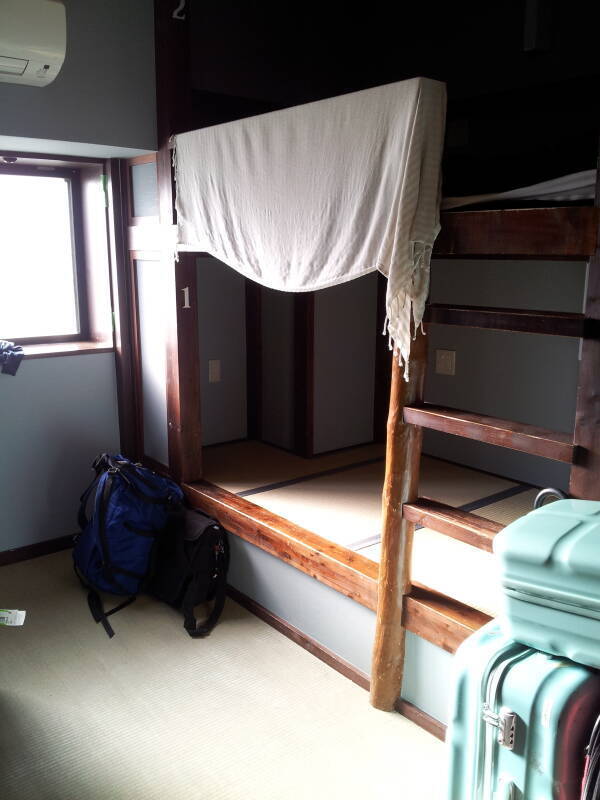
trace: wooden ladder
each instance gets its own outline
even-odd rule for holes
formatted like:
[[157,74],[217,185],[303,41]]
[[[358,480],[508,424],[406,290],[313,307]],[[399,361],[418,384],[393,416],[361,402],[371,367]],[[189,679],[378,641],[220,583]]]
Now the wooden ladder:
[[582,342],[575,425],[573,435],[548,430],[535,426],[428,404],[423,401],[423,388],[426,365],[426,337],[420,333],[413,343],[410,362],[410,382],[404,382],[401,369],[394,358],[387,435],[387,460],[383,499],[382,551],[379,578],[377,618],[371,677],[371,703],[378,708],[391,711],[400,694],[403,676],[405,636],[409,615],[418,613],[418,605],[427,603],[427,592],[411,584],[412,541],[416,525],[421,525],[490,553],[495,535],[502,529],[502,525],[418,495],[419,469],[423,428],[427,428],[571,464],[570,495],[587,499],[600,499],[600,269],[598,250],[589,262],[584,315],[447,305],[429,305],[426,320],[430,322],[507,331],[580,337]]

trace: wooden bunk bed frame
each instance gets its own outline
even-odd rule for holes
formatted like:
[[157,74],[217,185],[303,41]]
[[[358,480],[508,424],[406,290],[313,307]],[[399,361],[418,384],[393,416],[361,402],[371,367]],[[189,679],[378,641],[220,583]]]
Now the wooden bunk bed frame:
[[[141,221],[131,216],[128,171],[133,162],[110,161],[109,190],[115,304],[119,311],[116,331],[119,390],[123,451],[144,459],[139,368],[140,345],[136,311],[135,264],[137,259],[159,260],[169,275],[171,287],[167,363],[168,471],[182,484],[190,504],[218,518],[229,531],[376,612],[377,618],[370,689],[372,705],[385,710],[396,708],[441,737],[444,728],[399,698],[402,683],[405,634],[407,630],[452,653],[467,636],[490,620],[487,615],[425,587],[412,585],[410,570],[412,542],[416,523],[489,552],[501,525],[417,495],[422,429],[430,428],[571,464],[570,493],[577,498],[600,499],[600,252],[598,248],[600,209],[596,207],[568,207],[442,213],[442,229],[435,245],[434,258],[505,258],[590,261],[583,315],[449,305],[429,305],[427,322],[509,331],[582,337],[582,344],[575,427],[572,436],[532,426],[423,404],[427,336],[418,336],[411,351],[411,383],[405,383],[394,359],[387,429],[386,473],[383,497],[382,557],[380,565],[202,479],[199,363],[196,298],[196,253],[182,253],[173,261],[173,187],[169,141],[171,134],[189,129],[189,100],[181,76],[187,73],[185,24],[172,18],[170,4],[159,1],[156,6],[159,148],[156,158],[160,204],[159,218]],[[369,680],[355,670],[351,677],[363,686]],[[151,467],[166,468],[146,458]]]

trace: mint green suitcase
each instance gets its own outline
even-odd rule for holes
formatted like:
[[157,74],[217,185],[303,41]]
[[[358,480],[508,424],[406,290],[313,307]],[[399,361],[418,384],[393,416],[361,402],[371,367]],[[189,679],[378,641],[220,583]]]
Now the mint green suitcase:
[[580,500],[559,500],[529,513],[509,525],[495,537],[494,550],[500,560],[505,601],[503,628],[510,638],[543,651],[566,657],[582,664],[600,668],[600,502]]
[[450,747],[448,800],[580,800],[586,746],[600,709],[600,674],[587,668],[514,642],[504,635],[498,622],[493,621],[466,640],[456,652],[454,698],[447,738]]

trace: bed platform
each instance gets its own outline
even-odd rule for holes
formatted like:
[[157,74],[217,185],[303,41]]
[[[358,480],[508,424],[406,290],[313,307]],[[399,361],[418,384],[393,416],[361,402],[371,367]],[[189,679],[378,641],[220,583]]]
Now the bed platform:
[[[377,609],[378,567],[381,551],[381,496],[385,467],[382,445],[367,445],[307,460],[259,442],[246,441],[209,447],[204,450],[204,480],[185,487],[191,503],[216,516],[235,534],[323,582],[373,610]],[[427,456],[422,459],[421,495],[428,500],[404,506],[405,519],[416,523],[411,588],[405,604],[404,625],[411,631],[450,652],[498,611],[499,599],[488,587],[495,570],[490,553],[494,536],[506,524],[531,509],[537,488]]]
[[[381,498],[385,468],[383,445],[367,445],[307,460],[259,442],[246,441],[204,448],[204,470],[205,480],[323,538],[379,563],[381,552]],[[531,509],[538,488],[423,455],[420,468],[420,495],[438,503],[440,510],[450,506],[459,519],[461,513],[475,511],[490,522],[484,553],[471,543],[452,540],[420,523],[418,506],[414,512],[419,531],[415,539],[412,568],[413,584],[435,588],[447,595],[490,614],[499,611],[499,599],[489,588],[494,568],[489,554],[494,532]]]

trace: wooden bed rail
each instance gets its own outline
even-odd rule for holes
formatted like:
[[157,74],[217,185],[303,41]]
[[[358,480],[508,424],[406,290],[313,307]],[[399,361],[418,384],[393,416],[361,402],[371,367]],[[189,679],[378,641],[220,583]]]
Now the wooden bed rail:
[[441,230],[435,244],[433,255],[437,258],[464,258],[485,257],[489,258],[584,259],[590,258],[596,251],[598,235],[599,209],[594,207],[570,207],[444,212],[441,216]]

